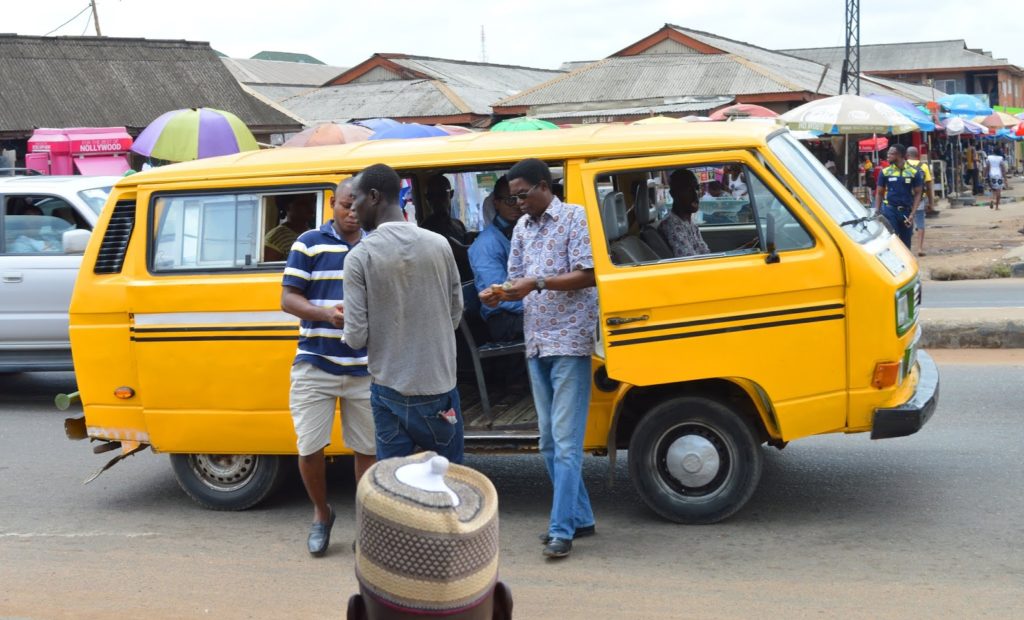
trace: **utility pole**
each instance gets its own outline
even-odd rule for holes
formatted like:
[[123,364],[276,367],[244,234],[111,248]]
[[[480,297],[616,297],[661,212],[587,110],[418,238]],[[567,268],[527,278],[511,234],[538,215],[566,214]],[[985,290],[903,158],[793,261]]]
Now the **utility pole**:
[[846,0],[845,17],[845,53],[841,71],[840,94],[849,93],[860,95],[860,12],[859,8],[860,0]]
[[96,0],[90,0],[92,13],[94,21],[95,30],[96,36],[101,36],[100,24],[96,4]]
[[481,25],[480,31],[481,53],[481,62],[486,63],[487,61],[486,43],[485,32],[485,26]]

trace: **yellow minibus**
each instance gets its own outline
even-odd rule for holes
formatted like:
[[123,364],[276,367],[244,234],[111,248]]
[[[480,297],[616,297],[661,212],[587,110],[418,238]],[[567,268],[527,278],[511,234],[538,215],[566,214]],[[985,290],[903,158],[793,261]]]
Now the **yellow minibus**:
[[[447,174],[457,191],[454,213],[472,230],[487,224],[481,216],[488,185],[522,158],[541,157],[560,177],[565,200],[586,207],[601,311],[585,449],[614,461],[619,450],[628,450],[629,473],[644,501],[661,517],[684,523],[716,523],[739,510],[758,486],[765,445],[781,448],[791,441],[825,433],[870,433],[872,438],[902,437],[920,430],[937,406],[939,380],[935,363],[918,349],[920,286],[916,261],[882,221],[864,208],[787,130],[759,123],[738,122],[641,126],[606,125],[526,133],[475,133],[439,138],[373,141],[330,147],[267,150],[167,166],[127,177],[116,185],[89,242],[70,308],[71,342],[84,416],[67,421],[68,436],[103,442],[98,448],[167,453],[180,486],[201,505],[217,509],[245,509],[267,497],[282,477],[281,459],[297,452],[288,405],[289,370],[298,341],[298,320],[279,309],[283,262],[265,252],[263,238],[281,219],[285,205],[299,197],[316,200],[317,224],[330,218],[330,199],[338,182],[377,162],[397,169],[408,189],[408,216],[422,222],[431,213],[422,191],[430,175]],[[465,320],[458,330],[460,379],[467,451],[498,453],[535,449],[539,435],[528,387],[502,381],[500,365],[523,354],[523,343],[485,342],[471,279],[467,278]],[[671,211],[670,178],[683,169],[707,189],[728,173],[729,196],[704,195],[694,217],[707,251],[676,257],[658,227]],[[346,455],[338,423],[328,455]],[[466,248],[452,240],[458,258]]]

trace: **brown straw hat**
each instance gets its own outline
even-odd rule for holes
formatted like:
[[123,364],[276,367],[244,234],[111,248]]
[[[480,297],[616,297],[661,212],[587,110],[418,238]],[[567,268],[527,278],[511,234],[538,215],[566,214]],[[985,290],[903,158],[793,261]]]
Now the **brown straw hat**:
[[446,615],[471,609],[490,595],[496,583],[498,568],[498,503],[495,488],[486,476],[467,467],[452,464],[431,451],[407,457],[388,459],[375,464],[362,478],[357,489],[357,531],[356,574],[363,591],[388,606],[404,611]]

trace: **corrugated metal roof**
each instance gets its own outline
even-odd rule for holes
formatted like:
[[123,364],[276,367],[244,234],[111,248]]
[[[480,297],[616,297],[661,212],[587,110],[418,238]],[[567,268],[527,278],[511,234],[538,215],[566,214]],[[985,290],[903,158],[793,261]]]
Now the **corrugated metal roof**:
[[[914,71],[945,68],[989,67],[1010,65],[1009,60],[993,58],[990,54],[967,48],[966,42],[962,39],[954,40],[865,45],[860,46],[860,67],[862,72],[879,71]],[[842,47],[822,47],[781,50],[786,53],[804,58],[820,63],[827,63],[840,67],[846,50]]]
[[280,104],[310,125],[325,122],[345,122],[349,120],[382,117],[396,118],[457,115],[463,113],[431,80],[399,80],[370,83],[358,83],[320,88],[283,100]]
[[230,58],[222,58],[222,60],[237,81],[248,84],[265,84],[299,86],[319,86],[344,72],[348,68],[317,64],[269,60]]
[[697,98],[690,98],[686,101],[669,104],[591,110],[569,111],[557,111],[545,112],[539,109],[533,114],[537,117],[548,120],[555,119],[586,119],[610,117],[637,116],[646,116],[664,114],[706,112],[730,103],[734,100],[726,95],[721,97]]
[[[550,81],[518,96],[509,97],[495,104],[500,106],[539,105],[609,101],[625,102],[683,96],[734,96],[742,94],[779,93],[798,90],[785,79],[776,79],[770,71],[760,70],[756,64],[729,54],[698,55],[694,54],[656,54],[607,58]],[[815,85],[810,85],[806,89],[813,90]]]
[[252,58],[258,60],[264,60],[294,62],[323,65],[322,61],[310,55],[303,53],[284,52],[278,51],[266,50],[255,54]]
[[414,56],[388,57],[392,62],[443,81],[451,87],[467,87],[500,93],[499,97],[513,94],[562,74],[562,71],[515,66]]
[[313,86],[285,86],[261,84],[245,84],[246,87],[268,99],[277,102],[281,102],[292,97],[305,94],[317,89],[317,87]]
[[32,37],[0,34],[0,131],[29,131],[34,127],[111,126],[144,127],[164,112],[180,108],[205,106],[231,111],[253,128],[296,127],[293,120],[245,93],[207,43],[97,37]]

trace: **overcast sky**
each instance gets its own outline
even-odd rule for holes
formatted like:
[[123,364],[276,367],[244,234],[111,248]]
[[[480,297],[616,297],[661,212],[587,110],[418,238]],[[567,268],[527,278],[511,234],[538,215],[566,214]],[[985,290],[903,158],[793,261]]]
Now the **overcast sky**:
[[[844,44],[844,0],[613,0],[463,0],[427,2],[423,0],[378,0],[359,2],[331,0],[289,0],[282,2],[229,2],[222,0],[97,0],[102,33],[107,36],[198,40],[210,42],[215,49],[233,57],[249,57],[262,50],[304,52],[332,65],[353,66],[378,51],[472,60],[481,59],[480,25],[485,26],[487,58],[490,62],[552,68],[567,60],[591,60],[605,57],[662,27],[667,22],[771,48],[835,46]],[[1018,0],[957,2],[946,0],[908,4],[886,0],[861,1],[861,44],[965,38],[970,47],[981,47],[1015,64],[1024,65],[1024,38],[1019,35],[1023,13]],[[18,9],[5,11],[0,30],[25,35],[46,35],[88,5],[88,0],[41,0],[18,3]],[[94,33],[87,11],[53,34],[77,35]]]

